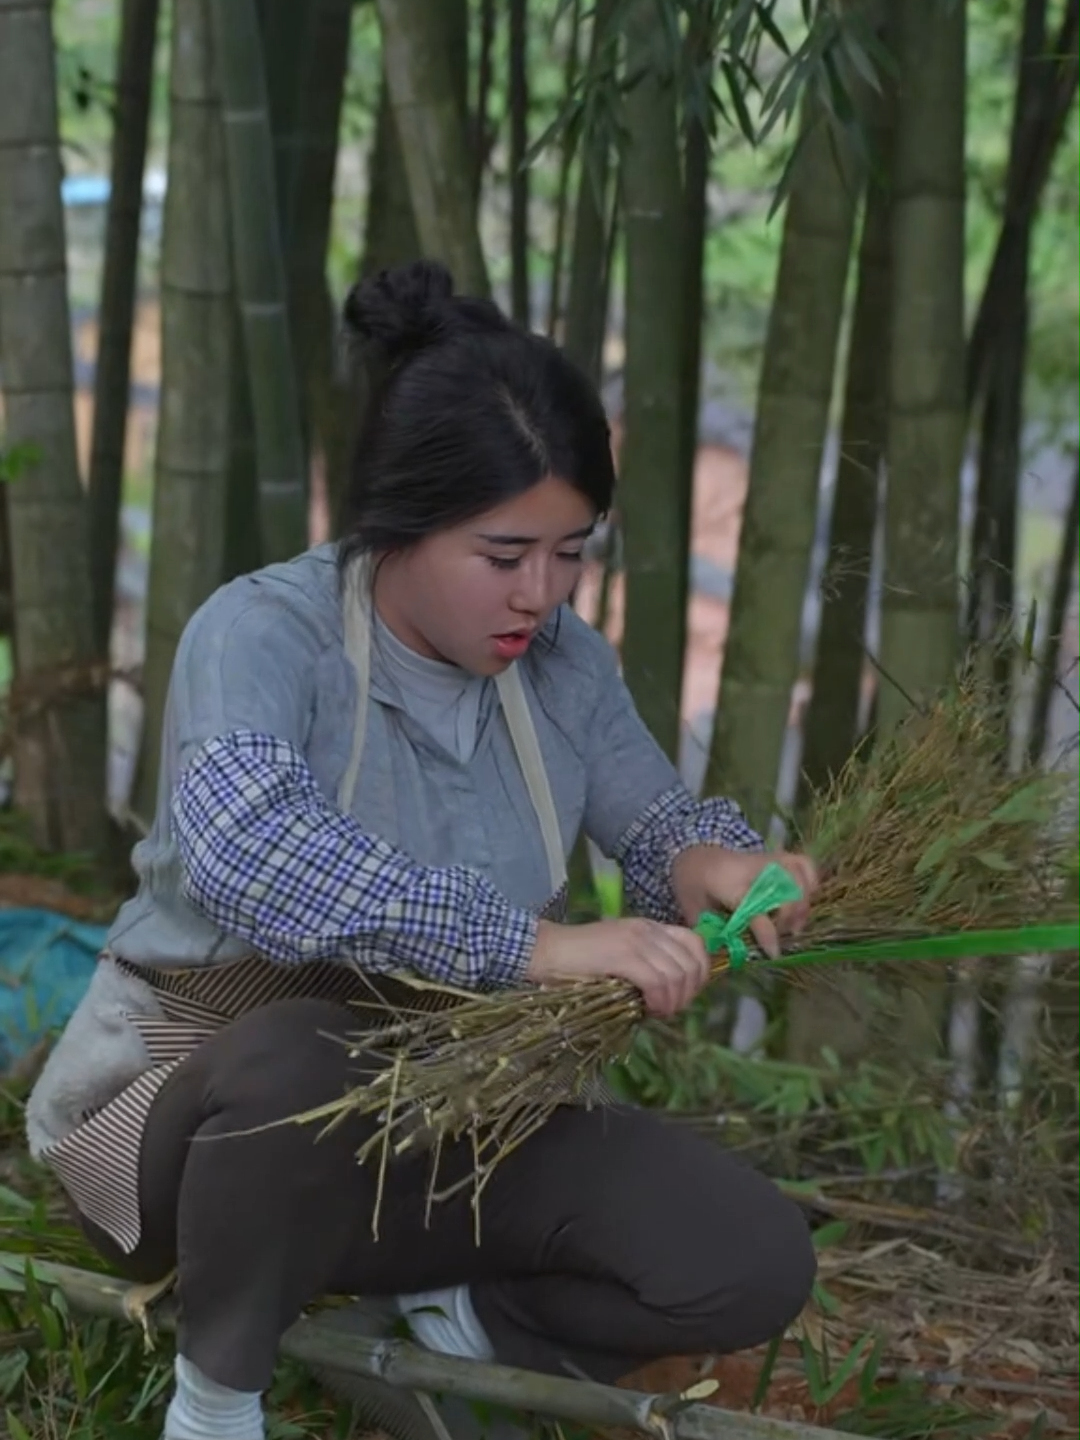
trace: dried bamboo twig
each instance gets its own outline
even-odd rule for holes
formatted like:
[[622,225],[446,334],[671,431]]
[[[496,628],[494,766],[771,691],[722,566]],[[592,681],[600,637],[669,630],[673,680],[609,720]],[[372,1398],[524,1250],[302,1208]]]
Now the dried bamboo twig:
[[[1002,765],[1008,722],[973,666],[952,692],[912,718],[891,741],[855,758],[813,807],[804,842],[824,873],[810,926],[785,963],[808,957],[839,963],[859,945],[887,940],[884,953],[870,957],[878,984],[909,980],[920,967],[941,965],[933,946],[956,949],[955,938],[992,930],[1050,923],[1077,924],[1076,829],[1062,822],[1069,780],[1034,768],[1014,773]],[[294,1119],[335,1123],[348,1113],[371,1117],[374,1131],[358,1151],[359,1162],[378,1163],[381,1175],[390,1160],[426,1144],[470,1138],[476,1157],[474,1197],[478,1199],[496,1166],[564,1103],[586,1102],[605,1066],[626,1056],[644,1020],[640,995],[621,981],[604,980],[473,996],[399,976],[424,1001],[358,1030],[347,1042],[362,1074],[356,1087],[334,1104]],[[889,949],[913,941],[920,957],[896,962]],[[715,956],[713,975],[722,978],[732,965],[730,951]],[[429,1193],[439,1194],[435,1165]]]

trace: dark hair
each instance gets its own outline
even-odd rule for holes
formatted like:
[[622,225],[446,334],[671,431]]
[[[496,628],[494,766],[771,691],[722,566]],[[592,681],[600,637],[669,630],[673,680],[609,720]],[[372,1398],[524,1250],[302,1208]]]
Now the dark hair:
[[553,343],[510,322],[492,301],[454,295],[450,273],[439,263],[418,262],[373,276],[355,286],[346,300],[343,317],[350,336],[362,344],[370,384],[349,478],[340,551],[342,564],[357,553],[398,551],[435,532],[469,520],[552,475],[561,478],[587,497],[601,515],[610,508],[614,479],[608,422],[596,390],[585,376]]

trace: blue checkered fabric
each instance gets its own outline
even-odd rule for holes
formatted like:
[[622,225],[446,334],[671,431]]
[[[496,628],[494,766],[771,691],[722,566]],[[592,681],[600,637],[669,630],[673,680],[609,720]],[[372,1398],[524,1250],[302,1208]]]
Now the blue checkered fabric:
[[222,930],[246,941],[271,960],[288,963],[350,958],[374,974],[406,969],[439,982],[480,989],[513,985],[521,980],[535,944],[537,916],[509,904],[479,872],[462,866],[432,868],[420,866],[382,839],[367,832],[322,795],[301,753],[288,741],[248,731],[237,731],[208,741],[184,771],[174,795],[172,816],[184,871],[184,897]]
[[[471,989],[491,989],[520,984],[535,944],[537,916],[508,902],[480,872],[464,866],[436,868],[417,865],[395,847],[368,832],[324,797],[299,749],[283,739],[250,731],[235,731],[208,741],[185,769],[173,797],[172,818],[184,872],[183,892],[187,900],[224,932],[240,938],[271,960],[290,964],[350,958],[374,974],[406,969],[432,980]],[[732,801],[717,799],[698,802],[679,784],[658,797],[627,830],[613,852],[623,869],[626,903],[634,912],[675,924],[679,919],[670,880],[672,860],[685,849],[702,843],[743,850],[760,849],[761,842]]]
[[683,923],[671,884],[672,861],[682,852],[701,844],[733,850],[760,851],[763,847],[762,839],[747,823],[739,807],[732,800],[714,798],[698,801],[680,784],[660,795],[625,832],[612,856],[622,865],[625,904],[630,911],[671,924]]

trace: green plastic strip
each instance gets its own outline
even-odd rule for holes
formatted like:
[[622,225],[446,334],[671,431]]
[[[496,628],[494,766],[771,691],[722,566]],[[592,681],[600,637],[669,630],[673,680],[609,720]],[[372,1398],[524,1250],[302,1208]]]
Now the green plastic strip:
[[[762,959],[756,963],[784,967],[845,962],[892,962],[927,960],[937,961],[1073,951],[1080,947],[1080,927],[1074,922],[1067,924],[1049,924],[1000,929],[958,931],[929,936],[899,937],[849,943],[785,955],[776,960]],[[745,934],[752,920],[802,898],[802,891],[790,873],[778,864],[770,864],[761,871],[737,909],[727,919],[711,911],[702,915],[694,929],[703,938],[710,956],[727,950],[733,971],[746,964],[750,954]]]
[[791,874],[780,865],[774,863],[766,866],[758,875],[741,903],[727,920],[711,911],[701,916],[694,930],[703,938],[710,956],[727,949],[732,969],[738,969],[749,960],[749,950],[744,934],[754,919],[802,898],[801,887]]
[[1035,925],[1006,929],[959,931],[926,937],[886,939],[853,943],[785,955],[780,960],[763,962],[784,967],[853,961],[870,963],[877,962],[930,960],[937,961],[1074,951],[1080,947],[1080,933],[1077,923],[1067,924]]

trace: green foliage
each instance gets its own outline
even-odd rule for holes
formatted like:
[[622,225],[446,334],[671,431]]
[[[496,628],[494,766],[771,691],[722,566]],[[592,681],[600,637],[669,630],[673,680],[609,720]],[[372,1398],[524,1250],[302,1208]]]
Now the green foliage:
[[[749,403],[753,396],[779,245],[779,227],[769,214],[796,142],[790,122],[802,85],[814,87],[845,143],[861,144],[846,101],[850,79],[887,73],[889,62],[869,31],[865,7],[823,6],[817,27],[806,24],[809,6],[780,5],[777,0],[663,0],[673,68],[688,112],[708,115],[714,132],[713,218],[706,243],[705,350],[733,394]],[[1032,322],[1026,401],[1029,415],[1054,431],[1074,421],[1078,361],[1075,339],[1080,309],[1077,239],[1078,128],[1075,109],[1056,159],[1035,229],[1032,265]],[[1000,0],[971,0],[969,11],[968,197],[966,286],[969,315],[977,304],[999,228],[1021,7]],[[566,0],[532,0],[533,33],[547,38],[530,50],[530,133],[534,137],[532,230],[536,273],[548,269],[559,156],[554,142],[571,122],[616,142],[618,85],[611,52],[595,77],[597,93],[587,99],[584,76],[570,98],[562,93],[571,8]],[[78,0],[60,0],[56,8],[62,131],[73,168],[106,170],[119,8]],[[354,273],[364,205],[363,180],[379,85],[379,37],[374,5],[358,5],[355,12],[342,134],[343,159],[329,263],[333,292],[341,294]],[[716,65],[707,73],[688,66],[676,42],[691,15],[704,11],[709,19]],[[160,163],[163,151],[169,9],[164,7],[156,77],[149,163]],[[496,26],[491,116],[498,132],[505,114],[505,26]],[[498,203],[486,233],[492,277],[499,284],[508,272]],[[494,191],[507,180],[505,151],[497,143],[490,174]]]
[[902,1075],[866,1060],[854,1066],[843,1066],[835,1053],[825,1048],[820,1066],[739,1053],[718,1042],[710,1033],[706,996],[701,998],[675,1025],[643,1027],[626,1059],[608,1070],[608,1081],[623,1099],[659,1109],[703,1115],[723,1115],[726,1143],[737,1145],[753,1134],[770,1133],[781,1151],[798,1152],[797,1138],[812,1126],[815,1155],[828,1164],[845,1163],[872,1176],[888,1169],[929,1164],[948,1172],[956,1162],[955,1137],[941,1109],[939,1096],[922,1075]]
[[6,448],[0,445],[0,484],[13,484],[20,480],[28,468],[38,463],[41,455],[40,448],[31,441]]
[[[60,881],[75,893],[88,896],[102,894],[100,867],[92,856],[76,853],[43,851],[34,844],[25,818],[15,811],[0,811],[0,873],[34,875]],[[2,680],[2,663],[0,663],[0,680]]]
[[[61,1291],[40,1284],[29,1261],[11,1250],[7,1235],[0,1255],[0,1332],[6,1339],[0,1354],[0,1411],[11,1437],[28,1436],[38,1440],[158,1440],[172,1383],[173,1347],[169,1335],[155,1336],[152,1348],[147,1348],[140,1328],[129,1323],[74,1315]],[[268,1440],[344,1440],[352,1433],[349,1408],[327,1400],[303,1367],[288,1361],[279,1366],[266,1400]],[[0,1227],[11,1212],[33,1219],[34,1254],[62,1252],[69,1264],[80,1262],[56,1243],[57,1230],[36,1206],[29,1207],[9,1190],[0,1190]]]

